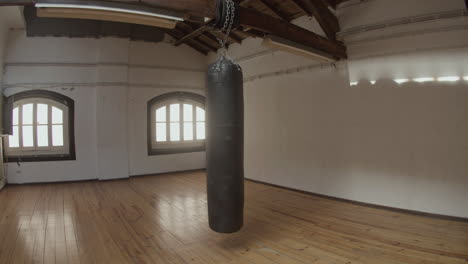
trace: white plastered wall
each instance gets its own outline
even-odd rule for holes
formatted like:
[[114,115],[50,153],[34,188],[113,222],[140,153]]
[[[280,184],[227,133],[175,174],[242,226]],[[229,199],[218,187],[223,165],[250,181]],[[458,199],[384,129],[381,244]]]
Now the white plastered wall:
[[[0,7],[0,91],[3,91],[3,87],[2,85],[3,81],[4,65],[4,61],[6,50],[8,35],[10,29],[19,28],[23,27],[23,22],[20,8],[16,7]],[[5,172],[3,164],[3,155],[0,155],[1,160],[0,163],[0,189],[2,189],[6,181]],[[3,102],[4,101],[0,100],[0,109],[2,109]],[[3,145],[4,144],[0,144],[0,149],[2,152]]]
[[[3,70],[4,52],[5,48],[8,29],[8,28],[5,22],[1,19],[2,15],[1,10],[0,13],[0,92],[2,89],[2,85],[1,85],[3,77]],[[0,163],[2,163],[0,167],[0,189],[4,188],[5,183],[5,179],[3,166],[3,162]],[[2,103],[0,103],[0,108],[2,105]],[[1,146],[0,149],[1,151]]]
[[[21,91],[35,89],[46,89],[66,95],[75,101],[75,129],[76,161],[40,162],[23,162],[19,166],[15,163],[7,163],[7,181],[13,183],[68,181],[97,179],[98,153],[97,146],[98,142],[96,124],[96,90],[97,74],[94,69],[87,67],[61,67],[58,63],[95,63],[98,57],[99,51],[98,41],[91,39],[68,39],[46,38],[26,38],[24,30],[10,31],[6,56],[6,69],[4,77],[4,84],[6,88],[4,92],[7,96]],[[59,85],[62,83],[89,83],[89,86]],[[41,63],[52,63],[45,66],[40,66]],[[16,63],[16,66],[7,66],[12,63]]]
[[[457,76],[461,78],[468,75],[468,26],[466,15],[453,18],[416,23],[345,36],[350,60],[332,65],[309,60],[282,52],[266,52],[258,39],[245,40],[242,45],[232,44],[228,54],[239,61],[245,74],[245,177],[252,179],[311,192],[374,204],[432,213],[464,217],[468,217],[468,131],[468,81],[395,84],[392,79]],[[414,16],[466,10],[464,0],[439,1],[373,0],[364,2],[354,1],[343,5],[337,10],[343,31]],[[314,29],[315,20],[302,19],[294,22]],[[350,87],[350,82],[360,81],[358,85]],[[369,81],[376,81],[373,86]]]
[[205,57],[185,46],[177,48],[168,43],[145,43],[113,38],[93,39],[49,38],[27,38],[23,30],[10,31],[6,59],[6,71],[4,76],[5,92],[8,95],[28,89],[43,89],[52,90],[66,95],[75,100],[75,130],[76,160],[55,162],[23,162],[20,167],[15,163],[7,163],[8,182],[13,183],[68,181],[95,179],[105,180],[128,177],[132,175],[151,174],[179,170],[187,170],[205,168],[204,153],[193,153],[157,156],[148,156],[146,145],[146,103],[153,97],[165,92],[186,90],[203,94],[204,74],[202,70],[206,64]]
[[[130,68],[130,83],[135,84],[130,86],[128,97],[129,103],[129,156],[130,175],[140,175],[205,168],[205,152],[185,153],[184,154],[147,156],[147,128],[146,124],[147,102],[154,97],[164,93],[176,91],[185,91],[204,95],[206,61],[205,57],[186,46],[176,47],[166,43],[161,43],[156,48],[154,44],[134,42],[130,47],[130,64],[142,66]],[[146,65],[156,66],[151,68],[141,68]]]

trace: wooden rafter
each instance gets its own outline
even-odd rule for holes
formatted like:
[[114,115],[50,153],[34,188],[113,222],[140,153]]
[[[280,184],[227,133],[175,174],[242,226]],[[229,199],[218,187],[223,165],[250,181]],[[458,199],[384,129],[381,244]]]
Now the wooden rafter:
[[229,39],[231,39],[235,42],[239,44],[241,44],[243,39],[240,37],[239,36],[235,31],[231,31],[231,34],[229,35]]
[[303,3],[301,0],[291,0],[292,2],[296,4],[296,5],[301,11],[310,16],[313,14],[305,7],[304,1]]
[[337,5],[338,5],[344,2],[351,1],[349,0],[324,0],[329,3],[329,4],[332,8],[336,9]]
[[298,43],[303,45],[312,47],[325,52],[338,59],[342,59],[347,58],[346,49],[343,43],[320,36],[308,30],[295,25],[259,12],[246,8],[240,7],[240,20],[241,25],[259,30],[263,32],[275,35]]
[[[213,19],[211,19],[198,28],[193,30],[191,32],[180,38],[173,44],[177,46],[178,46],[187,41],[193,38],[195,38],[202,34],[211,35],[218,34],[222,35],[218,37],[224,37],[224,33],[216,33],[208,32],[213,21]],[[230,42],[234,42],[241,43],[242,39],[232,35],[231,34],[228,38]],[[235,2],[239,3],[241,5],[245,5],[251,2],[253,0],[236,0]]]
[[174,44],[176,46],[178,46],[182,44],[188,40],[192,38],[196,37],[201,34],[208,30],[208,26],[204,25],[205,26],[202,26],[188,34],[177,40]]
[[242,33],[247,35],[251,37],[258,38],[262,38],[264,37],[264,33],[260,31],[253,29],[248,29],[250,30],[242,31]]
[[308,15],[316,18],[322,29],[329,39],[336,39],[336,34],[340,29],[338,20],[336,16],[329,10],[327,4],[324,3],[323,0],[292,0],[300,9]]
[[[311,14],[315,17],[328,38],[332,39],[336,39],[336,34],[340,29],[338,20],[336,16],[330,11],[325,3],[321,0],[302,0],[306,9]],[[299,1],[301,0],[294,0]]]
[[207,41],[208,40],[204,37],[201,37],[204,35],[201,35],[197,37],[191,40],[194,41],[198,41],[202,43],[204,43],[202,44],[210,49],[210,51],[211,51],[216,53],[219,48],[219,44],[215,42]]
[[[208,35],[203,34],[199,34],[199,35],[191,39],[193,41],[197,41],[204,45],[211,50],[211,51],[216,52],[220,46],[215,38],[213,38]],[[192,26],[187,23],[183,22],[179,22],[177,25],[177,29],[178,29],[185,35],[189,32],[193,32],[194,30]]]
[[214,36],[208,32],[206,32],[206,34],[201,35],[198,37],[206,40],[204,41],[209,43],[216,48],[215,53],[220,47],[221,49],[221,45],[215,36]]
[[[309,31],[289,23],[284,23],[289,19],[285,17],[281,17],[285,22],[281,23],[275,18],[267,15],[244,7],[241,12],[241,24],[256,30],[252,32],[246,32],[247,35],[260,36],[259,32],[263,32],[276,35],[288,39],[313,47],[331,54],[338,59],[342,58],[346,58],[346,49],[342,43],[334,41],[336,34],[339,28],[336,18],[324,3],[322,2],[316,6],[311,6],[311,2],[306,4],[299,0],[292,0],[300,4],[301,8],[305,9],[308,14],[312,15],[318,10],[331,12],[325,16],[317,16],[317,19],[330,39],[329,40]],[[199,35],[205,33],[208,28],[208,24],[203,26],[195,30],[182,38],[186,40]],[[244,6],[253,0],[241,1]],[[268,0],[259,0],[263,3],[269,3]],[[271,5],[266,6],[272,11],[273,6]],[[242,20],[242,14],[250,14],[246,16]],[[335,18],[335,22],[330,16],[330,15]],[[272,23],[261,23],[267,21]],[[271,25],[276,25],[276,27],[272,27]],[[232,41],[232,36],[230,36],[230,40]],[[257,15],[257,19],[253,18]]]
[[[203,38],[196,37],[191,39],[184,43],[186,44],[200,52],[206,55],[208,52],[213,51],[211,52],[216,52],[218,48],[217,43],[214,43],[209,40],[205,38],[201,39]],[[178,39],[182,37],[187,34],[186,28],[182,28],[185,26],[180,26],[176,28],[171,30],[167,30],[166,33],[167,33],[171,36],[176,39]]]
[[[204,17],[214,17],[216,1],[210,0],[107,0],[107,2],[124,2],[128,4],[143,5],[156,7],[160,8],[164,8],[169,10],[173,10]],[[0,0],[0,6],[15,5],[32,5],[36,3],[36,0]],[[81,2],[85,2],[88,0],[77,0],[76,2],[83,1]],[[63,0],[64,4],[68,0]]]
[[[199,44],[200,43],[193,43],[192,41],[188,41],[186,44],[192,48],[205,55],[206,55],[209,53],[209,49],[204,46]],[[181,32],[177,33],[179,31],[175,30],[165,30],[166,33],[172,37],[176,39],[177,39],[184,35]]]
[[[346,50],[344,45],[340,42],[322,37],[308,30],[285,21],[260,12],[252,8],[246,8],[247,3],[251,7],[255,6],[254,0],[244,0],[240,8],[239,13],[240,24],[246,28],[258,30],[264,34],[270,34],[302,44],[325,52],[336,58],[346,58]],[[215,12],[215,7],[216,1],[212,0],[125,0],[126,3],[137,5],[144,5],[183,12],[189,16],[208,17],[213,19]],[[199,35],[191,38],[186,38],[186,42],[200,50],[207,51],[209,47],[200,48],[203,44],[203,37],[198,38],[203,33]],[[33,4],[35,0],[1,0],[0,5],[22,5]],[[171,34],[177,39],[180,39],[192,32],[180,32]],[[122,2],[122,0],[106,0],[109,2]],[[301,8],[307,9],[304,3]],[[309,9],[308,13],[312,14],[312,9]],[[87,0],[75,0],[84,2]],[[67,0],[57,0],[65,2]],[[344,0],[334,0],[341,2]]]
[[286,21],[289,21],[289,17],[280,10],[282,9],[280,9],[270,2],[270,0],[259,0],[262,4],[268,8],[275,16],[282,19]]

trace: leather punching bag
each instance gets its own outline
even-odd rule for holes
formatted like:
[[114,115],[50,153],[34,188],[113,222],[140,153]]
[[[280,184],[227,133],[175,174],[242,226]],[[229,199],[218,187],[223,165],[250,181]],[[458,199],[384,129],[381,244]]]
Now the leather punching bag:
[[243,224],[244,188],[243,143],[244,126],[243,95],[243,78],[241,68],[230,60],[223,57],[217,62],[208,67],[206,99],[207,127],[206,153],[207,157],[207,182],[209,225],[212,230],[222,233],[232,233],[240,230]]

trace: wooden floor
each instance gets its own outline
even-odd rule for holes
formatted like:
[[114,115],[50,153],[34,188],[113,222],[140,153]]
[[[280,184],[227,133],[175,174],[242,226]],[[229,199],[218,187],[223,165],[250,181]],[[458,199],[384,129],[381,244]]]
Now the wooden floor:
[[229,235],[214,233],[208,229],[204,171],[166,175],[139,177],[122,181],[10,186],[0,192],[0,263],[207,263],[320,263],[325,264],[348,263],[468,263],[468,223],[436,219],[376,209],[307,195],[250,182],[246,182],[245,226],[241,232]]

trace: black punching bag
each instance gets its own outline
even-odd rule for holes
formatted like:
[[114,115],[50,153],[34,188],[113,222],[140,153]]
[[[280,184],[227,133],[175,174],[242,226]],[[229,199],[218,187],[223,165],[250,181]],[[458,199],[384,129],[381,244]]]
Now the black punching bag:
[[243,77],[241,67],[229,60],[223,57],[217,62],[209,66],[207,77],[206,103],[207,123],[207,140],[206,145],[207,167],[207,182],[209,225],[212,230],[222,233],[232,233],[240,230],[243,224],[244,186],[243,145]]

